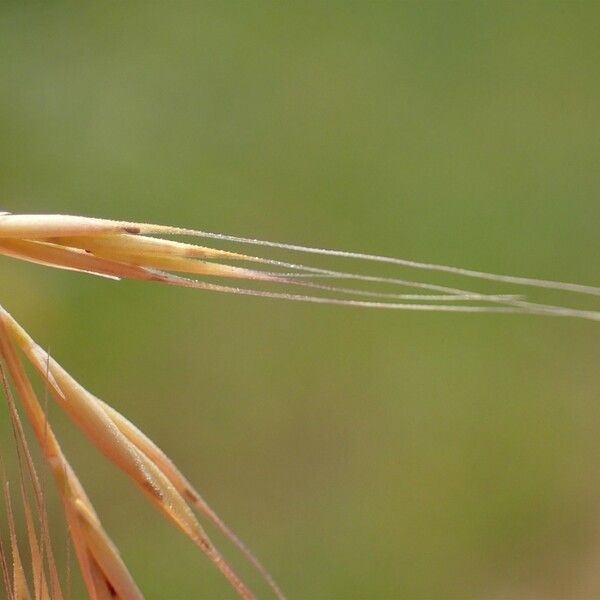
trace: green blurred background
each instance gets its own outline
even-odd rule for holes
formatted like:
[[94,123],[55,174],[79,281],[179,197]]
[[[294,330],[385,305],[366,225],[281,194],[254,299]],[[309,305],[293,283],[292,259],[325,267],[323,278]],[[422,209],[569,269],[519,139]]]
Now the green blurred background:
[[[599,3],[525,3],[267,2],[35,3],[3,2],[0,8],[0,178],[3,211],[58,212],[172,224],[277,240],[384,254],[505,273],[600,285],[600,76]],[[2,304],[88,388],[120,409],[170,453],[226,521],[262,559],[291,598],[600,598],[600,330],[592,322],[528,317],[421,314],[364,311],[219,295],[131,282],[116,283],[2,259]],[[149,598],[225,598],[233,595],[216,570],[142,501],[124,476],[105,463],[55,407],[51,419],[105,523]],[[261,596],[268,593],[233,551],[220,544]],[[569,298],[548,294],[537,298],[569,302]]]

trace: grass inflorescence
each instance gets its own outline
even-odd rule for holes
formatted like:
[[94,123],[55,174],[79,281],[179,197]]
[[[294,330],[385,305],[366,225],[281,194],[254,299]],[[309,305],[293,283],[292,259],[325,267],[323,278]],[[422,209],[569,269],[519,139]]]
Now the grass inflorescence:
[[[115,598],[134,599],[143,595],[121,558],[59,444],[22,361],[32,366],[45,388],[94,446],[135,483],[147,500],[209,558],[243,599],[254,597],[251,591],[221,555],[200,524],[197,514],[214,525],[237,546],[267,582],[275,596],[283,599],[283,592],[263,566],[208,505],[165,453],[128,419],[82,386],[26,332],[7,310],[0,306],[0,377],[12,425],[19,462],[19,494],[25,518],[31,569],[25,569],[17,538],[11,490],[5,475],[1,476],[9,534],[7,546],[0,541],[0,568],[6,595],[10,600],[29,598],[60,598],[64,597],[53,554],[43,493],[16,405],[20,403],[57,486],[74,549],[88,594],[93,599]],[[251,245],[269,249],[443,273],[502,284],[553,289],[561,292],[600,296],[598,287],[487,273],[382,256],[327,250],[236,237],[174,227],[62,215],[16,215],[0,214],[0,254],[53,267],[93,274],[111,279],[131,279],[213,291],[306,302],[366,308],[461,313],[499,313],[570,317],[600,321],[600,312],[536,303],[516,294],[487,294],[467,289],[407,279],[314,266],[209,247],[170,239],[175,236],[208,239],[214,242]]]

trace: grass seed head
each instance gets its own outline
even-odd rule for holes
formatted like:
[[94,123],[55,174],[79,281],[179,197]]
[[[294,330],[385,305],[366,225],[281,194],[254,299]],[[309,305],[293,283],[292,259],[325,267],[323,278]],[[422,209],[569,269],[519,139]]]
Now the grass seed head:
[[[297,301],[367,308],[441,312],[504,313],[585,318],[600,321],[600,311],[563,307],[532,302],[513,294],[487,294],[467,289],[376,274],[338,270],[268,258],[169,239],[174,236],[201,238],[214,242],[253,245],[267,250],[372,263],[506,284],[556,290],[566,294],[600,295],[599,287],[495,274],[382,256],[314,248],[249,239],[175,227],[65,215],[13,215],[0,212],[0,254],[56,268],[83,272],[113,279],[132,279],[206,290]],[[253,594],[217,551],[194,513],[193,508],[217,526],[249,559],[279,598],[284,598],[280,589],[261,564],[219,518],[158,446],[120,413],[88,391],[38,345],[4,308],[0,306],[0,353],[2,378],[18,447],[23,450],[34,491],[34,508],[43,514],[44,500],[12,396],[4,375],[5,368],[55,480],[62,501],[68,527],[88,593],[93,600],[121,598],[138,600],[142,595],[106,531],[52,431],[19,357],[25,356],[61,408],[100,452],[121,470],[137,485],[150,502],[208,556],[243,599]],[[32,564],[33,588],[36,599],[62,598],[48,532],[42,518],[38,537],[24,485],[25,469],[20,470],[21,492]],[[0,566],[8,600],[19,600],[31,597],[18,547],[8,482],[2,478],[10,539],[10,560],[0,540]],[[397,293],[391,288],[411,288],[413,293]],[[221,283],[233,280],[243,282],[238,286]],[[358,287],[346,287],[348,280]]]

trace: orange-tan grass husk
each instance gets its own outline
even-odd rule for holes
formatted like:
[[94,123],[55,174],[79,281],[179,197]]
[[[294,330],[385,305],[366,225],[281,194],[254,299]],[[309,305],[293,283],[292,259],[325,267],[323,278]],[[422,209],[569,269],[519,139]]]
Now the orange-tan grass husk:
[[[265,258],[155,237],[157,235],[188,236],[261,246],[300,253],[374,262],[514,285],[552,289],[564,292],[600,296],[600,287],[495,274],[390,257],[305,247],[264,241],[167,226],[66,215],[17,215],[0,212],[0,254],[57,268],[80,271],[116,279],[136,279],[206,290],[324,304],[415,311],[470,313],[499,313],[570,317],[600,321],[600,311],[575,309],[534,303],[513,295],[492,295],[430,283],[326,269]],[[308,288],[321,294],[311,295],[219,284],[175,274],[182,273],[193,276],[213,277],[271,284]],[[342,279],[427,290],[436,294],[403,294],[343,287],[337,284]],[[260,268],[248,268],[214,261],[242,261]],[[278,269],[286,268],[286,272],[265,270],[266,265]],[[323,284],[322,279],[333,279],[335,285]],[[364,300],[365,295],[377,300]]]
[[162,514],[182,531],[205,552],[243,598],[253,598],[252,593],[225,561],[210,540],[190,508],[190,504],[202,512],[239,546],[263,575],[279,597],[284,596],[261,565],[221,521],[163,452],[126,418],[83,388],[49,356],[45,353],[5,310],[0,307],[0,351],[19,396],[23,402],[37,438],[52,469],[62,497],[65,511],[86,585],[91,590],[97,590],[104,580],[110,584],[104,588],[117,590],[121,598],[140,598],[141,594],[126,569],[112,543],[102,528],[99,520],[88,499],[61,451],[56,438],[47,424],[34,392],[15,351],[17,346],[45,382],[58,403],[97,448],[132,479]]
[[92,506],[79,481],[65,457],[53,432],[46,420],[35,393],[16,352],[6,325],[6,321],[3,317],[0,321],[0,348],[1,354],[18,396],[23,404],[37,440],[50,467],[58,488],[63,504],[67,521],[86,587],[91,598],[96,599],[115,597],[126,599],[137,599],[143,597],[121,559],[116,549],[104,531]]

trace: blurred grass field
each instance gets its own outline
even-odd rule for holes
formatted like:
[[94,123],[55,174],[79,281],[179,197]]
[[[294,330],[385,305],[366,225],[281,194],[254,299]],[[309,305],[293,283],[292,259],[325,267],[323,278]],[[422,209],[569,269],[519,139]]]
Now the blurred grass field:
[[[593,3],[198,2],[4,4],[0,5],[0,179],[3,211],[77,214],[171,224],[254,237],[397,256],[489,271],[600,285],[600,77],[600,5]],[[218,295],[130,282],[117,283],[3,260],[1,302],[75,377],[150,434],[180,465],[219,513],[262,559],[291,598],[594,598],[600,596],[600,336],[595,323],[530,317],[450,315],[360,311]],[[215,569],[149,507],[141,508],[130,484],[95,452],[54,407],[50,416],[105,525],[149,598],[224,598],[233,595]]]

